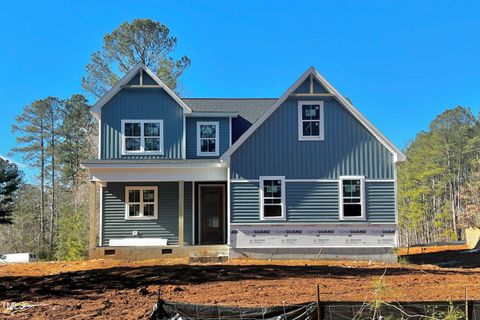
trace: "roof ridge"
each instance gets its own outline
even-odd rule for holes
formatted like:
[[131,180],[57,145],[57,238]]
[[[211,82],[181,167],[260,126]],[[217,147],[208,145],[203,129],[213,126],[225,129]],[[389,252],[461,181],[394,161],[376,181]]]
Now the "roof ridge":
[[264,98],[266,97],[258,98],[217,98],[196,98],[188,97],[184,97],[181,99],[199,100],[276,100],[279,98]]

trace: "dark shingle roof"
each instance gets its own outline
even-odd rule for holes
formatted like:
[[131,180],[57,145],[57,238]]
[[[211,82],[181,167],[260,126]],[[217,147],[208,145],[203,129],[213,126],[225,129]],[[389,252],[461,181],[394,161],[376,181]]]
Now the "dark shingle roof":
[[182,100],[195,112],[235,112],[248,121],[253,124],[255,122],[272,106],[277,99],[275,98],[183,98]]

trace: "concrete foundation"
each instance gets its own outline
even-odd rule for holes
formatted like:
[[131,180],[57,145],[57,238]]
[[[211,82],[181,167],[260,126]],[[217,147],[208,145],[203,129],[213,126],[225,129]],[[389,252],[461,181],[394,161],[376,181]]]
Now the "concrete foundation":
[[229,249],[227,245],[213,245],[209,246],[166,246],[144,247],[96,247],[89,250],[89,259],[109,259],[124,260],[137,261],[155,259],[182,258],[195,257],[199,258],[204,257],[216,257],[220,256],[224,257],[228,257]]
[[236,258],[270,259],[275,260],[346,260],[369,261],[397,262],[397,258],[393,248],[255,248],[245,249],[231,248],[229,258]]

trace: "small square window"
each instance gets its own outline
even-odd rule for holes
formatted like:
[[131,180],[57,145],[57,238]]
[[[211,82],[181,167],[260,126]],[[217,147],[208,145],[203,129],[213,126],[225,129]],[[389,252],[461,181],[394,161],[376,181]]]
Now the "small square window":
[[305,140],[324,140],[324,101],[298,101],[298,135],[300,141]]
[[157,186],[146,186],[144,187],[130,186],[125,189],[126,198],[125,203],[126,207],[126,211],[125,215],[126,219],[155,219],[157,216]]

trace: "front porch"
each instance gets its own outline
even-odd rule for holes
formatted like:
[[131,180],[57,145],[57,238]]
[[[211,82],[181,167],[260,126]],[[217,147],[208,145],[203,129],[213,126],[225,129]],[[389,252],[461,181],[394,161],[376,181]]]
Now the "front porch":
[[227,234],[228,223],[227,210],[227,169],[218,161],[179,161],[175,164],[170,161],[123,161],[87,163],[91,177],[91,203],[96,204],[91,207],[90,259],[116,259],[139,260],[179,257],[189,257],[193,260],[199,257],[228,257]]

